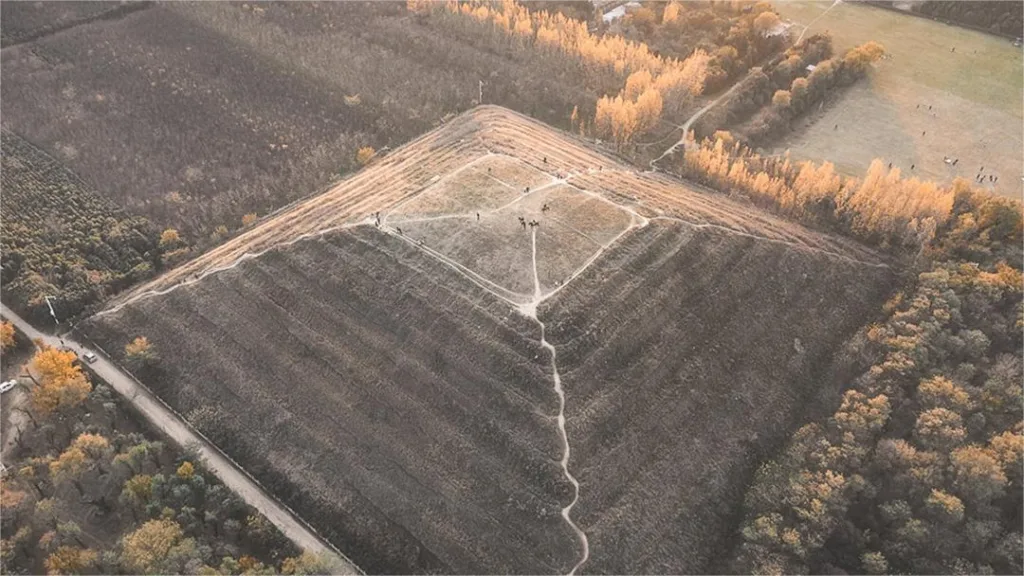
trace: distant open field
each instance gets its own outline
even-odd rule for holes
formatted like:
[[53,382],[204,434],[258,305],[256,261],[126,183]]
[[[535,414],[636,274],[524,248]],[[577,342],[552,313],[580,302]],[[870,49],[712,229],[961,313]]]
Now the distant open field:
[[256,224],[248,233],[128,294],[79,326],[116,357],[131,338],[145,334],[165,360],[141,377],[368,572],[563,573],[582,563],[581,572],[697,572],[715,569],[715,557],[727,551],[743,489],[753,470],[815,401],[834,392],[847,363],[838,349],[881,301],[890,271],[877,256],[855,244],[812,232],[721,196],[702,194],[666,177],[638,173],[580,140],[498,107],[480,107],[413,141],[328,191]]
[[[775,147],[775,153],[790,149],[794,157],[834,162],[844,173],[861,174],[876,156],[917,177],[945,183],[958,176],[972,182],[979,173],[985,175],[984,185],[1005,196],[1020,197],[1022,190],[1022,125],[1024,114],[1024,80],[1022,73],[1022,51],[1006,39],[893,11],[855,3],[842,3],[828,11],[831,2],[783,2],[776,5],[782,16],[797,23],[796,31],[813,22],[806,33],[827,32],[833,36],[837,52],[873,39],[881,43],[893,58],[880,61],[868,78],[848,89],[821,111],[798,121],[799,127]],[[944,157],[960,159],[954,167],[944,162]],[[998,182],[990,182],[987,176],[998,177]]]

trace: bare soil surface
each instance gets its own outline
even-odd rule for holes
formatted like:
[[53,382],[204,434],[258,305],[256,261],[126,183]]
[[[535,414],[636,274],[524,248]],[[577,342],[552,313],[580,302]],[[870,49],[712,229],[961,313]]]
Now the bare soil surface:
[[558,512],[568,501],[569,488],[557,463],[562,451],[553,419],[558,405],[549,380],[548,356],[539,344],[537,327],[499,300],[396,237],[364,226],[275,250],[207,280],[89,322],[85,330],[110,350],[121,350],[146,321],[145,332],[161,355],[183,361],[166,363],[152,385],[173,406],[185,414],[214,410],[205,431],[258,476],[265,463],[283,481],[282,496],[368,572],[550,573],[567,571],[577,559],[573,538]]
[[[479,106],[382,157],[324,193],[293,204],[264,219],[244,233],[186,263],[115,298],[109,310],[136,299],[161,294],[183,283],[190,283],[282,244],[360,223],[374,223],[376,214],[395,213],[392,228],[401,227],[400,221],[411,218],[404,206],[418,206],[426,216],[446,216],[438,206],[462,206],[458,201],[439,205],[430,193],[434,185],[441,191],[449,189],[465,170],[474,175],[477,168],[507,164],[516,176],[492,171],[492,176],[507,177],[510,188],[544,180],[536,173],[546,174],[548,185],[557,179],[646,217],[669,216],[700,224],[713,225],[856,259],[878,262],[877,256],[856,242],[811,231],[724,195],[701,192],[676,179],[656,173],[640,171],[613,158],[593,144],[506,109],[493,106]],[[493,192],[479,192],[473,197],[500,195],[489,203],[514,197],[505,187]],[[475,216],[475,210],[458,207],[455,213]],[[508,218],[493,221],[507,223]]]
[[787,246],[677,222],[656,221],[626,237],[569,286],[539,308],[538,315],[545,320],[547,339],[558,350],[559,368],[567,399],[567,428],[573,447],[569,466],[581,483],[575,518],[590,540],[591,558],[583,572],[604,573],[712,573],[721,569],[714,560],[724,551],[742,501],[743,489],[759,462],[795,426],[810,400],[838,389],[845,361],[838,352],[845,340],[877,310],[888,289],[889,273]]
[[3,47],[32,40],[101,18],[115,18],[135,10],[147,8],[148,2],[93,1],[24,1],[20,2],[6,2],[0,5],[0,43]]

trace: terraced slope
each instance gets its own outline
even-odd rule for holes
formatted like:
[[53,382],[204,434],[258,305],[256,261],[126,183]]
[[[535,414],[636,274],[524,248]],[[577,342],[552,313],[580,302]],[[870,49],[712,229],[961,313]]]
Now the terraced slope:
[[712,224],[869,260],[875,257],[855,242],[816,233],[727,198],[698,192],[678,181],[659,174],[641,172],[614,159],[591,144],[512,111],[494,106],[479,106],[403,146],[324,193],[295,204],[261,221],[247,232],[124,295],[119,302],[146,292],[160,291],[201,274],[234,263],[238,259],[299,238],[360,221],[369,222],[375,213],[387,210],[404,199],[428,190],[431,185],[472,165],[488,154],[509,156],[550,176],[632,207],[650,216],[667,215],[702,224]]
[[630,169],[585,143],[502,109],[484,106],[464,115],[373,164],[334,189],[261,222],[248,233],[135,291],[85,322],[83,331],[116,355],[134,336],[146,335],[164,360],[140,376],[368,572],[546,573],[551,572],[714,572],[734,530],[743,490],[753,471],[816,403],[829,402],[851,367],[842,345],[880,306],[891,275],[887,265],[863,247],[788,224],[752,207],[694,191],[679,181]]
[[570,467],[582,484],[576,520],[589,537],[592,553],[587,570],[599,573],[708,573],[722,569],[713,562],[726,544],[747,483],[757,464],[799,421],[806,406],[837,390],[837,376],[849,367],[839,351],[844,341],[876,311],[889,283],[889,272],[783,244],[667,221],[657,221],[629,237],[537,311],[547,325],[547,338],[558,350],[559,370],[567,398],[567,429],[573,445]]
[[535,323],[513,313],[502,302],[402,241],[365,226],[296,243],[159,298],[147,299],[89,324],[87,333],[113,350],[142,330],[165,359],[160,370],[143,376],[157,392],[317,527],[368,573],[406,573],[427,570],[464,573],[565,572],[576,560],[573,536],[558,514],[570,491],[558,464],[562,448],[552,420],[558,404],[549,381],[548,359],[540,347]]

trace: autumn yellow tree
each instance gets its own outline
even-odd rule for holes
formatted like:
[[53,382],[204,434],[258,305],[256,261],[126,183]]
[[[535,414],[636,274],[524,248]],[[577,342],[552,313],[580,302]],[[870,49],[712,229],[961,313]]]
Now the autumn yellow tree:
[[666,24],[674,22],[678,20],[682,7],[679,2],[672,1],[666,5],[662,15],[662,20],[663,24]]
[[843,64],[853,69],[858,71],[862,70],[872,63],[880,59],[885,52],[884,47],[879,43],[874,41],[870,41],[848,51],[843,58]]
[[325,554],[316,554],[306,551],[297,557],[287,558],[282,562],[281,569],[282,574],[289,575],[301,575],[330,574],[337,573],[340,567],[331,558]]
[[50,347],[44,347],[34,355],[31,365],[35,372],[39,374],[41,380],[32,388],[32,405],[39,414],[47,415],[58,409],[70,409],[85,400],[92,388],[79,366],[75,363],[76,355],[70,351],[63,351]]
[[153,363],[158,359],[155,351],[149,340],[144,336],[139,336],[125,346],[125,352],[126,360],[135,367],[142,367]]
[[196,545],[192,538],[183,538],[183,531],[175,521],[164,519],[155,519],[147,522],[133,532],[125,536],[122,540],[121,562],[124,568],[133,573],[173,573],[183,569],[182,562],[195,553]]
[[85,494],[80,482],[81,475],[88,470],[98,465],[109,456],[110,448],[109,441],[101,435],[88,433],[84,433],[76,437],[65,451],[49,464],[51,475],[55,482],[69,482],[75,486],[80,495]]
[[258,218],[257,214],[253,213],[248,213],[242,216],[242,226],[249,226],[256,222]]
[[13,325],[9,322],[4,321],[0,323],[0,349],[5,350],[5,351],[13,348],[15,341],[15,331]]
[[777,90],[774,94],[772,100],[772,105],[778,108],[789,108],[791,101],[791,92],[784,90]]
[[144,474],[140,474],[131,477],[125,482],[120,496],[121,500],[131,505],[133,509],[142,507],[148,502],[152,495],[152,477]]
[[66,546],[61,546],[47,557],[44,564],[48,574],[80,574],[89,571],[96,563],[98,556],[96,552],[91,550],[78,547]]
[[188,461],[184,461],[176,470],[176,475],[183,480],[187,480],[191,479],[194,474],[194,467],[192,463]]
[[376,153],[375,149],[369,146],[359,148],[357,152],[356,157],[357,162],[361,165],[367,165],[372,159]]
[[765,11],[760,14],[754,19],[753,24],[754,30],[763,35],[768,34],[781,24],[781,20],[778,15],[773,12]]
[[168,228],[163,231],[160,236],[159,244],[161,248],[168,249],[176,247],[182,242],[178,231],[172,228]]

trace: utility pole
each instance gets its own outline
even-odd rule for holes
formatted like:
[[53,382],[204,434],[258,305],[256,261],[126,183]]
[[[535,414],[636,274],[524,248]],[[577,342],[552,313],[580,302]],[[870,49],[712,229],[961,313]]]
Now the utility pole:
[[478,90],[478,104],[483,104],[482,95],[482,88],[483,84],[482,80],[479,81]]

